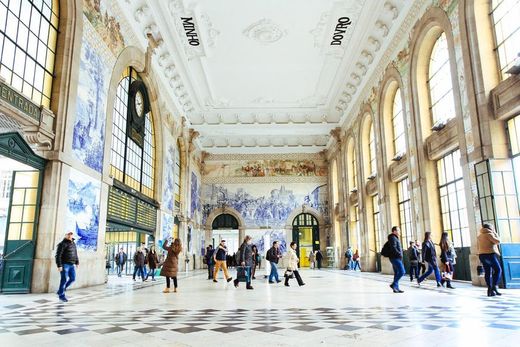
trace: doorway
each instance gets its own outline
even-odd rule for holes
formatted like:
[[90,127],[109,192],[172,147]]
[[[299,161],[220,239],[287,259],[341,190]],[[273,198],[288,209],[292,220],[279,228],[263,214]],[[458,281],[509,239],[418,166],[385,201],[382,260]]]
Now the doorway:
[[45,160],[37,156],[18,133],[0,134],[0,292],[7,293],[26,293],[30,292],[33,264],[38,227],[41,191]]
[[221,240],[225,240],[228,248],[228,255],[232,255],[238,251],[239,245],[239,226],[238,221],[233,215],[229,214],[221,214],[214,219],[212,223],[212,242],[214,247],[218,246]]
[[319,225],[316,217],[308,213],[302,213],[295,217],[293,221],[293,239],[297,245],[297,251],[300,262],[300,267],[309,267],[310,263],[308,258],[310,253],[320,249],[319,232]]
[[149,249],[154,243],[153,236],[147,232],[127,229],[126,230],[108,231],[106,233],[105,240],[107,247],[107,255],[110,266],[108,273],[111,274],[117,274],[117,266],[115,262],[116,256],[121,248],[127,255],[127,261],[123,268],[122,275],[132,275],[134,270],[134,263],[133,258],[137,249],[143,244]]

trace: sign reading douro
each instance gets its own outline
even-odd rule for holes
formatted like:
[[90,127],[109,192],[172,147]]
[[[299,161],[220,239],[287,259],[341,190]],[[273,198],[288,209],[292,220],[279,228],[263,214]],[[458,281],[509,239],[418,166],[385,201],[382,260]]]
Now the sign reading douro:
[[331,43],[330,44],[331,46],[338,45],[342,45],[342,41],[346,32],[347,28],[353,23],[349,17],[340,17],[334,31]]

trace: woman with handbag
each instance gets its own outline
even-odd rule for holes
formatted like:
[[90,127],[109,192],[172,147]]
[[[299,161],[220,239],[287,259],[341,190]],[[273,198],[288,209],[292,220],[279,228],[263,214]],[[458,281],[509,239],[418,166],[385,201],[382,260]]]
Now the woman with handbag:
[[422,251],[423,259],[428,265],[428,270],[421,277],[417,279],[417,283],[420,285],[421,282],[433,272],[434,272],[437,284],[437,287],[441,287],[441,280],[442,280],[439,269],[437,263],[437,257],[436,252],[435,245],[431,239],[431,232],[425,232],[425,237],[422,246]]
[[288,264],[287,269],[284,275],[285,279],[285,286],[289,287],[289,279],[295,277],[297,281],[299,286],[305,285],[298,271],[298,264],[299,260],[296,253],[296,242],[290,242],[290,247],[288,250]]
[[256,245],[253,245],[252,248],[253,266],[251,272],[252,272],[251,277],[252,275],[252,279],[256,279],[255,275],[257,266],[259,267],[260,265],[260,256]]
[[444,231],[441,235],[440,246],[441,250],[441,254],[440,259],[444,266],[444,271],[442,277],[441,283],[443,286],[445,282],[447,283],[446,287],[451,289],[455,288],[451,285],[451,281],[453,277],[454,267],[454,260],[456,256],[451,242],[448,237],[448,233]]

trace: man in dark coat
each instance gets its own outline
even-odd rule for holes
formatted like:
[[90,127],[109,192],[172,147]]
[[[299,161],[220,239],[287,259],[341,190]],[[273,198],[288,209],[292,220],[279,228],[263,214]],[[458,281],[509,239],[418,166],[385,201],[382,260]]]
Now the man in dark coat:
[[115,262],[117,266],[117,273],[118,277],[121,277],[122,272],[125,264],[126,264],[127,260],[127,255],[124,251],[123,248],[120,248],[120,250],[117,255],[116,253],[115,260]]
[[275,283],[274,280],[276,280],[276,283],[282,282],[279,279],[277,267],[279,260],[282,256],[280,251],[279,250],[279,245],[278,241],[274,241],[272,247],[268,250],[267,255],[267,259],[270,263],[271,267],[271,271],[269,277],[269,283]]
[[[251,236],[247,235],[244,240],[238,251],[238,262],[237,266],[248,267],[248,272],[246,284],[246,289],[252,290],[253,288],[251,285],[251,270],[254,264],[253,261],[252,240]],[[237,277],[234,281],[235,288],[239,286],[239,280]]]
[[384,252],[386,253],[392,265],[394,273],[394,277],[393,281],[390,285],[394,293],[402,293],[405,292],[399,289],[399,281],[405,273],[405,271],[402,259],[403,259],[403,254],[400,239],[399,241],[400,228],[397,226],[393,226],[391,234],[388,237],[388,253]]
[[208,245],[208,246],[206,249],[206,255],[205,255],[207,267],[208,267],[208,280],[209,280],[213,279],[213,275],[215,262],[214,263],[213,257],[215,250],[214,250],[212,245]]
[[61,276],[59,288],[57,292],[60,301],[67,302],[68,300],[65,295],[66,289],[74,282],[76,277],[75,268],[79,266],[79,261],[75,241],[74,243],[73,232],[67,232],[64,238],[57,246],[56,256],[55,258],[57,266]]
[[318,269],[321,269],[323,257],[323,255],[321,251],[321,250],[318,249],[316,252],[316,257],[317,265]]
[[135,282],[136,274],[139,273],[139,275],[143,281],[143,282],[146,281],[144,268],[145,266],[145,255],[142,249],[138,248],[135,253],[133,258],[134,262],[134,266],[133,279]]

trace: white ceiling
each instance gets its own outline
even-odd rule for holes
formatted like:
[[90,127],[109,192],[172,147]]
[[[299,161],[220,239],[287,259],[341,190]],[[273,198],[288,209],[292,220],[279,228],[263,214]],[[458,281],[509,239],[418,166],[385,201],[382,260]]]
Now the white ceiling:
[[[330,130],[340,125],[347,116],[346,111],[356,98],[393,38],[414,1],[400,0],[204,0],[193,1],[171,0],[159,1],[123,0],[127,3],[124,9],[133,26],[141,26],[141,33],[151,32],[160,43],[155,55],[154,61],[160,76],[178,101],[192,128],[200,133],[198,140],[203,150],[213,153],[319,152],[327,147]],[[347,29],[340,45],[331,45],[335,28],[340,17],[349,17],[352,23]],[[200,45],[190,46],[180,17],[192,17]]]

